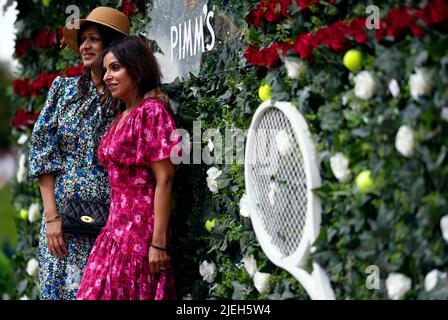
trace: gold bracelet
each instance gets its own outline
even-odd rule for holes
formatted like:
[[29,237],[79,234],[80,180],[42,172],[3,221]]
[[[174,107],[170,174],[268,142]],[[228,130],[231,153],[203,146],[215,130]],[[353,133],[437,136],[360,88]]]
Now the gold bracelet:
[[62,216],[58,215],[56,216],[55,217],[51,219],[47,219],[46,222],[46,224],[49,224],[54,222],[62,218],[60,217]]

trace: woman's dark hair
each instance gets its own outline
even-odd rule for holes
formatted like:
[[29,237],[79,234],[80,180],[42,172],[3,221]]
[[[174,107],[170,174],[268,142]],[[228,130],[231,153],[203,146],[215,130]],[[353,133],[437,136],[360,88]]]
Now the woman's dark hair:
[[[109,47],[113,41],[116,41],[125,37],[125,35],[108,27],[92,22],[87,22],[81,26],[78,32],[77,37],[78,49],[81,44],[81,37],[83,32],[88,28],[92,26],[96,26],[100,35],[103,46],[103,48]],[[89,93],[89,81],[91,80],[90,69],[84,67],[84,73],[79,80],[78,85],[78,91],[79,95],[83,97],[87,97]],[[97,65],[95,63],[94,67]]]
[[[102,64],[104,60],[105,55],[111,52],[122,66],[123,65],[130,76],[133,80],[136,88],[138,96],[143,97],[150,92],[151,97],[159,99],[165,103],[169,110],[169,105],[167,97],[160,91],[162,75],[158,62],[151,49],[143,40],[136,36],[129,36],[117,41],[113,42],[110,47],[104,49],[98,62]],[[106,86],[105,92],[106,92],[108,102],[113,100]],[[114,113],[118,111],[117,101],[111,106]],[[105,75],[105,71],[102,67],[102,79]]]

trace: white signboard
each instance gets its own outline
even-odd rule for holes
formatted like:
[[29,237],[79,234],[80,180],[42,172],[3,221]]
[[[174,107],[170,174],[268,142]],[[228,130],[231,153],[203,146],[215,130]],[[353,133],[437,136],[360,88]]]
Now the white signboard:
[[207,4],[207,0],[154,0],[153,6],[148,14],[150,21],[145,29],[147,38],[156,42],[161,52],[156,52],[155,54],[161,67],[163,77],[163,83],[169,83],[175,80],[176,76],[182,79],[190,73],[198,76],[200,69],[202,54],[212,50],[216,44],[216,36],[213,28],[215,15],[212,9]]

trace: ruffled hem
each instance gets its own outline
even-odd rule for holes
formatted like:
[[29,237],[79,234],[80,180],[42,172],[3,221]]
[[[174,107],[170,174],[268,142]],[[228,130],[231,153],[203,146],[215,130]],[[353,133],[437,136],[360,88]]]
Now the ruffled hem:
[[98,237],[86,267],[76,299],[81,300],[169,300],[176,299],[174,288],[174,280],[171,267],[160,273],[158,277],[150,274],[149,263],[146,257],[122,251],[120,246],[113,237],[111,232],[104,230]]

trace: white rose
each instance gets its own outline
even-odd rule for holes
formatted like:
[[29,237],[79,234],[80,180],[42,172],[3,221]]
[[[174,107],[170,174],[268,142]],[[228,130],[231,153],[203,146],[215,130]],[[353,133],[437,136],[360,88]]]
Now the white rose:
[[269,282],[270,274],[268,273],[264,273],[256,271],[253,277],[253,279],[255,288],[262,294],[269,292],[270,288]]
[[29,297],[26,295],[22,295],[24,296],[20,297],[20,300],[29,300]]
[[363,100],[367,100],[371,98],[375,93],[376,89],[376,81],[373,75],[369,72],[364,70],[360,72],[356,75],[354,79],[355,85],[354,91],[356,96],[361,99]]
[[344,155],[344,154],[338,152],[334,156],[330,157],[330,166],[332,171],[334,175],[340,182],[344,183],[349,181],[352,177],[352,173],[350,170],[348,166],[349,165],[349,161]]
[[287,72],[288,77],[292,79],[297,79],[301,76],[300,75],[304,68],[304,66],[302,62],[300,60],[292,58],[285,58],[285,65]]
[[213,262],[209,263],[205,260],[200,264],[199,268],[199,272],[200,274],[203,278],[203,280],[209,283],[212,283],[214,280],[215,275],[216,271],[216,267],[214,263]]
[[408,291],[411,289],[412,280],[404,275],[400,273],[392,273],[390,274],[389,274],[386,280],[386,288],[390,299],[397,300],[401,299],[406,293]]
[[19,159],[19,164],[17,172],[17,179],[18,183],[22,183],[25,181],[26,177],[26,168],[25,164],[26,162],[26,158],[25,154],[22,154]]
[[428,73],[425,69],[417,68],[415,71],[415,73],[411,75],[409,79],[409,83],[411,95],[415,100],[418,100],[421,96],[429,94],[431,90],[431,79]]
[[36,259],[32,258],[27,262],[26,271],[28,275],[33,277],[37,275],[38,267],[38,263]]
[[217,180],[216,182],[216,178],[220,176],[222,173],[223,172],[215,167],[212,167],[207,170],[207,175],[208,175],[206,179],[207,185],[210,191],[214,193],[217,193],[219,190],[219,186]]
[[250,215],[250,209],[248,199],[246,194],[243,194],[243,195],[240,200],[239,205],[240,211],[240,215],[244,217],[249,217]]
[[33,223],[39,221],[41,216],[40,214],[39,205],[38,203],[34,203],[30,205],[28,212],[28,218],[29,222]]
[[28,136],[25,134],[21,134],[21,135],[17,141],[17,142],[19,145],[23,145],[28,140]]
[[436,269],[434,269],[428,273],[425,278],[424,287],[426,292],[428,292],[434,289],[436,286],[439,278],[442,279],[446,278],[446,273],[443,273]]
[[442,235],[445,241],[448,242],[448,215],[446,215],[442,217],[440,221],[441,231],[442,229]]
[[193,300],[193,298],[191,294],[190,293],[186,294],[183,298],[183,300]]
[[448,107],[443,107],[441,111],[441,115],[442,119],[446,121],[447,123],[448,121]]
[[249,255],[251,256],[245,256],[242,261],[246,270],[251,277],[255,276],[254,275],[257,271],[257,263],[253,255]]
[[412,156],[414,151],[414,138],[412,130],[409,126],[402,125],[399,129],[396,135],[395,144],[396,149],[403,155],[403,156],[408,157]]
[[278,132],[277,133],[275,139],[278,150],[280,154],[280,155],[284,156],[288,154],[291,149],[292,144],[292,140],[290,136],[287,132],[287,131],[283,129]]
[[397,81],[394,79],[392,79],[389,83],[389,90],[394,98],[398,96],[400,92],[400,88]]
[[348,99],[347,95],[343,94],[345,95],[342,95],[341,100],[341,102],[343,106],[347,105]]
[[268,199],[271,206],[274,206],[275,204],[275,197],[276,193],[280,191],[279,187],[278,187],[277,183],[273,182],[271,182],[269,186]]
[[23,20],[16,20],[15,24],[14,25],[16,29],[16,33],[19,34],[23,32],[25,28],[25,22],[24,24]]

